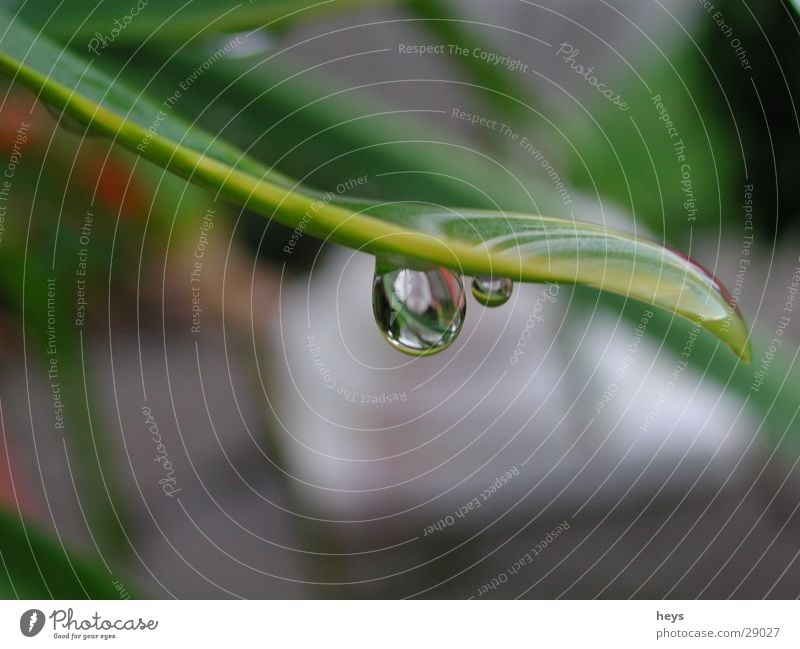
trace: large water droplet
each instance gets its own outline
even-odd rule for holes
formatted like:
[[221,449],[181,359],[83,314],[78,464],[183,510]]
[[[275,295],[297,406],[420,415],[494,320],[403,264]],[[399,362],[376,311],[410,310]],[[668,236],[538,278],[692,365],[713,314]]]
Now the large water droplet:
[[511,279],[499,277],[485,276],[477,276],[473,278],[472,287],[472,293],[476,300],[488,307],[496,307],[505,304],[511,296],[513,289],[513,283]]
[[445,349],[455,341],[463,325],[466,309],[466,300],[461,277],[444,268],[440,268],[424,271],[395,267],[377,260],[373,286],[373,310],[376,321],[388,342],[398,350],[411,355],[427,355],[437,353]]

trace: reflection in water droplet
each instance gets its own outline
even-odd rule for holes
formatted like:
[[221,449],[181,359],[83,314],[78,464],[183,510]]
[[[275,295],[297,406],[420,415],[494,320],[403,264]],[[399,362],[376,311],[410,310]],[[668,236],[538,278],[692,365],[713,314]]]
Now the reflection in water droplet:
[[377,260],[373,286],[373,312],[380,329],[391,345],[402,352],[413,355],[428,355],[442,351],[455,341],[463,325],[466,309],[466,301],[463,285],[459,276],[444,268],[438,268],[426,271],[397,268]]
[[505,304],[511,296],[513,289],[513,283],[511,279],[499,277],[481,276],[477,276],[473,278],[472,287],[472,292],[475,299],[485,306],[490,307],[496,307]]

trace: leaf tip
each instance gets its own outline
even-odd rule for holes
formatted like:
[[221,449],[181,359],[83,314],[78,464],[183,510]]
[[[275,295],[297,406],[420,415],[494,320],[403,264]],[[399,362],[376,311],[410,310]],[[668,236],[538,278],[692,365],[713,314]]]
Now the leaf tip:
[[701,323],[704,328],[713,334],[724,343],[746,364],[752,364],[752,350],[749,329],[744,319],[736,308],[726,318],[719,320],[702,320]]

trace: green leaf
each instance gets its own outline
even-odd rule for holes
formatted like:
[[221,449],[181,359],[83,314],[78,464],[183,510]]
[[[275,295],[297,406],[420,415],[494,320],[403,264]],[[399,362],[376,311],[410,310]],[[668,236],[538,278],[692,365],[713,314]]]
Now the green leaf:
[[747,361],[750,357],[747,328],[740,314],[730,307],[724,291],[708,273],[681,255],[633,235],[575,221],[520,214],[443,208],[419,203],[386,203],[350,200],[341,195],[320,194],[304,188],[177,118],[166,101],[158,107],[69,53],[15,23],[0,40],[0,72],[38,92],[41,98],[93,130],[191,181],[213,189],[229,199],[290,226],[301,226],[311,235],[405,264],[445,266],[466,274],[493,274],[531,282],[556,281],[583,284],[654,304],[701,323]]
[[[601,187],[605,196],[632,213],[652,231],[673,244],[688,244],[694,231],[717,233],[726,220],[740,211],[742,184],[737,178],[741,166],[740,137],[715,79],[716,71],[709,68],[702,50],[689,42],[690,46],[667,54],[641,54],[637,66],[648,85],[644,87],[640,78],[632,73],[617,80],[620,92],[630,107],[625,114],[599,93],[590,93],[588,105],[564,120],[568,140],[576,143],[574,151],[580,151],[567,162],[571,180],[589,193]],[[711,112],[718,116],[713,120],[706,119]]]
[[[482,26],[489,34],[494,33],[496,37],[525,36],[520,32],[514,32],[498,26],[485,26],[454,16],[450,4],[441,0],[406,0],[406,8],[419,19],[421,25],[438,39],[437,43],[443,43],[449,46],[457,45],[470,54],[450,56],[451,63],[465,73],[465,77],[473,84],[476,90],[482,90],[481,97],[510,118],[527,116],[525,104],[517,99],[525,99],[528,104],[532,104],[529,84],[519,82],[514,75],[520,75],[519,71],[512,72],[502,65],[490,64],[474,55],[479,51],[495,53],[496,46],[483,38],[483,33],[477,30]],[[527,36],[532,41],[536,41],[533,37]]]
[[93,563],[65,548],[56,544],[38,530],[20,520],[18,516],[0,508],[0,598],[41,599],[111,599],[120,596],[114,585],[115,575],[102,566]]
[[[523,212],[530,207],[533,195],[541,212],[558,216],[569,215],[558,194],[550,189],[550,181],[510,173],[506,167],[448,133],[432,127],[414,113],[385,106],[369,94],[376,87],[339,88],[330,83],[326,65],[308,70],[282,56],[259,61],[224,57],[203,74],[203,83],[193,85],[177,107],[185,118],[202,126],[225,124],[224,137],[248,147],[248,151],[260,159],[274,161],[284,171],[320,187],[331,187],[370,171],[369,195],[399,200],[412,194],[417,200],[482,208],[497,209],[494,197],[501,197],[502,208]],[[119,51],[118,61],[102,60],[115,75],[122,68],[126,79],[147,88],[150,95],[167,96],[195,68],[204,55],[196,46],[158,47]],[[414,169],[413,177],[404,172]]]
[[148,38],[159,40],[189,39],[205,31],[209,36],[215,33],[243,31],[260,27],[283,28],[321,13],[347,9],[391,0],[185,0],[181,2],[165,2],[161,0],[101,0],[89,8],[83,2],[55,0],[37,0],[18,3],[18,18],[55,38],[76,41],[85,40],[87,48],[92,37],[96,39],[95,48],[105,44],[137,43]]

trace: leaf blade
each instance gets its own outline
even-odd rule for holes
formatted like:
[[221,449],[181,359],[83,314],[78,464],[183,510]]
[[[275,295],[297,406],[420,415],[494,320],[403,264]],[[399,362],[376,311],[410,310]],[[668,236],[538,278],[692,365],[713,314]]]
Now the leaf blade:
[[155,106],[96,71],[70,52],[61,52],[52,65],[54,46],[21,26],[8,30],[0,43],[0,71],[34,90],[44,99],[97,132],[190,181],[214,189],[231,200],[293,227],[300,225],[311,235],[379,256],[395,257],[415,263],[442,265],[466,274],[493,274],[523,281],[557,281],[583,284],[643,301],[675,312],[702,325],[748,363],[750,356],[749,336],[741,314],[730,305],[725,291],[712,276],[683,256],[651,242],[599,226],[549,217],[462,210],[443,211],[423,205],[355,201],[331,194],[322,195],[306,189],[225,144],[167,113],[154,129],[145,125]]
[[[214,33],[243,31],[270,25],[285,27],[292,23],[308,19],[322,13],[374,4],[380,0],[271,0],[264,2],[234,2],[227,0],[185,0],[181,3],[169,3],[152,0],[145,2],[130,2],[126,0],[101,0],[89,8],[81,3],[56,0],[39,0],[21,3],[18,16],[32,26],[43,29],[51,36],[58,39],[78,39],[97,38],[99,47],[101,36],[117,43],[133,43],[150,36],[157,40],[189,39],[213,24]],[[381,0],[385,4],[395,0]]]
[[24,521],[17,515],[0,506],[0,597],[4,599],[18,598],[23,599],[114,599],[120,595],[113,583],[113,574],[107,572],[101,564],[93,562],[65,547],[54,543],[40,530]]

